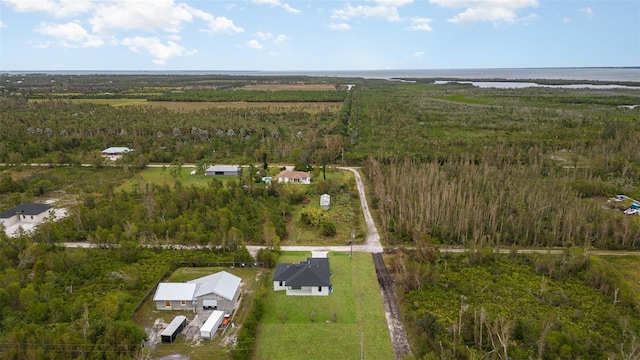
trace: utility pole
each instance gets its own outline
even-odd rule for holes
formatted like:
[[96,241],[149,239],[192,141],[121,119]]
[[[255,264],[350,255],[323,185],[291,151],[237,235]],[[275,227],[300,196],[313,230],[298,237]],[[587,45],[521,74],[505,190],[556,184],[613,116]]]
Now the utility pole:
[[364,346],[363,342],[364,340],[362,331],[360,335],[361,340],[360,345],[361,350],[360,353],[360,359],[363,360],[364,358]]

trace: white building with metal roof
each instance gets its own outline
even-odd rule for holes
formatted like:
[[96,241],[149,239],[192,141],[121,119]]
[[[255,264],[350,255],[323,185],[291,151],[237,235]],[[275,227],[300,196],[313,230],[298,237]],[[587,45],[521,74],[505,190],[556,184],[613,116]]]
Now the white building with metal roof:
[[240,293],[240,288],[241,278],[224,271],[182,283],[169,283],[167,282],[159,283],[153,299],[158,310],[193,310],[194,308],[201,312],[204,308],[224,311],[230,313],[235,309]]
[[205,176],[212,176],[231,175],[236,176],[241,173],[241,165],[213,165],[205,170]]

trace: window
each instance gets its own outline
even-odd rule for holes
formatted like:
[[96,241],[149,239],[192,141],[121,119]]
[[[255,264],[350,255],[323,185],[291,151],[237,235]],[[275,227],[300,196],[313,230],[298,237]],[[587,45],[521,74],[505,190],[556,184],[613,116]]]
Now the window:
[[181,306],[186,306],[186,301],[185,300],[181,300]]
[[33,219],[33,215],[31,215],[31,219]]
[[294,290],[301,290],[301,286],[292,286],[291,289]]
[[318,292],[322,292],[322,286],[318,286]]
[[171,305],[171,302],[167,300],[166,302],[165,300],[165,307],[169,307],[170,309]]
[[283,286],[283,281],[280,281],[279,284],[279,286]]

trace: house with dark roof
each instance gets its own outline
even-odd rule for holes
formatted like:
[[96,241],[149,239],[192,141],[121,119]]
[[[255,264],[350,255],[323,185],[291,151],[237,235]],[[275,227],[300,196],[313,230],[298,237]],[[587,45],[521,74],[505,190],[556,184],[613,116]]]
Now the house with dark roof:
[[19,225],[19,223],[37,224],[45,220],[52,210],[52,206],[47,204],[33,203],[24,203],[0,213],[0,222],[7,228],[13,225]]
[[158,284],[153,300],[158,310],[196,310],[201,311],[206,309],[220,310],[230,314],[236,307],[240,294],[240,288],[241,278],[238,277],[225,271],[221,271],[207,276],[181,283],[162,282]]
[[331,275],[328,258],[309,258],[298,263],[281,263],[277,264],[274,275],[273,280],[274,291],[286,290],[286,295],[299,296],[327,296],[332,290],[332,285],[330,281]]

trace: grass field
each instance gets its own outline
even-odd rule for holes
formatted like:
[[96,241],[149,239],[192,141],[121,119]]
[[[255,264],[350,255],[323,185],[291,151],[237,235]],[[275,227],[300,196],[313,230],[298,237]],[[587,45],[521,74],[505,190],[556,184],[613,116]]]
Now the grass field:
[[[265,302],[265,312],[257,338],[256,359],[310,359],[315,358],[338,359],[349,359],[360,358],[362,350],[365,359],[390,359],[394,357],[379,288],[371,255],[357,252],[351,261],[348,253],[330,253],[333,291],[329,296],[307,297],[286,296],[285,292],[275,292],[270,289]],[[278,261],[285,262],[298,262],[311,254],[305,253],[285,253]],[[315,323],[310,320],[312,310],[316,315]],[[287,318],[286,322],[282,321],[284,312]],[[335,312],[337,321],[332,321]]]
[[640,299],[640,272],[637,271],[640,267],[640,256],[602,256],[601,259],[622,274],[622,277],[626,280],[633,290],[635,297]]
[[[160,185],[168,185],[172,187],[176,184],[171,173],[171,167],[167,166],[166,168],[147,168],[143,170],[134,177],[117,188],[118,191],[123,190],[132,191],[135,185],[140,183],[144,184],[148,183],[152,183]],[[177,179],[184,186],[207,186],[207,184],[215,178],[225,183],[230,180],[237,180],[238,176],[205,176],[201,173],[194,175],[189,174],[195,169],[192,167],[182,167]]]

